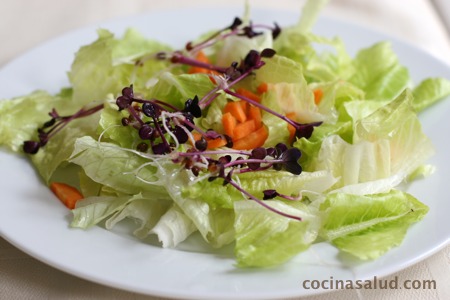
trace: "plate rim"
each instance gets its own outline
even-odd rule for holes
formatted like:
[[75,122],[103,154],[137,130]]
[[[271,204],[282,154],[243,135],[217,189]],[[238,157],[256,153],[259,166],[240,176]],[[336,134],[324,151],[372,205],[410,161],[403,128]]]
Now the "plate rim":
[[[417,46],[385,33],[380,32],[357,23],[346,21],[330,16],[321,16],[319,20],[327,19],[332,21],[345,23],[351,26],[356,26],[371,33],[376,33],[385,36],[393,43],[406,45],[408,48],[412,48],[433,59],[444,63],[450,70],[450,65],[446,62]],[[62,269],[59,265],[54,262],[49,262],[44,258],[35,253],[31,253],[24,250],[22,245],[18,244],[17,241],[12,238],[0,228],[0,236],[17,248],[40,261],[61,271],[102,285],[115,288],[114,286],[100,281],[95,278],[88,278],[84,275],[79,276],[71,271]],[[43,42],[15,57],[0,68],[0,73],[11,66],[13,66],[15,61],[34,52],[37,47],[44,47],[50,43],[80,31],[92,29],[94,25],[88,25],[83,27],[71,30],[67,32]],[[450,236],[438,245],[432,248],[427,252],[406,263],[400,268],[391,268],[382,275],[384,277],[400,271],[423,260],[440,251],[450,243]],[[113,18],[99,22],[105,24],[115,23],[121,21],[131,20],[134,16],[127,16],[129,17]],[[183,298],[187,295],[176,295],[168,293],[156,293],[148,294],[144,292],[143,294],[155,296]],[[327,293],[331,291],[315,290],[315,292],[310,294],[298,294],[294,295],[290,293],[282,296],[293,297],[308,295],[314,295]],[[161,11],[168,12],[173,12],[172,8],[167,10],[157,10],[150,12],[137,14],[137,18],[160,13]],[[205,297],[201,299],[208,299],[211,295],[201,294],[189,296],[187,297]],[[131,290],[121,286],[120,289],[136,293],[136,290]],[[267,10],[264,8],[254,7],[251,11],[262,10]],[[292,13],[287,10],[282,9],[278,10],[285,13]],[[225,298],[234,300],[236,296],[226,297]],[[261,295],[257,295],[256,298],[261,299]],[[181,7],[180,11],[187,10]],[[5,152],[2,147],[1,152]],[[276,293],[278,297],[281,294]],[[140,290],[138,293],[142,293]]]

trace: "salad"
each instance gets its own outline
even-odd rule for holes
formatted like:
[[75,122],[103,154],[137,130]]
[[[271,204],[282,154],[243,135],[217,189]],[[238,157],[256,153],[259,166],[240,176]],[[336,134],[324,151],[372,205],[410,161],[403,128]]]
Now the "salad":
[[128,218],[136,222],[134,236],[143,239],[155,234],[163,247],[176,247],[194,233],[200,234],[207,243],[217,248],[234,243],[237,267],[267,267],[281,265],[316,242],[330,242],[341,250],[362,260],[375,259],[401,243],[409,227],[423,218],[428,210],[427,206],[401,188],[403,184],[431,174],[434,167],[425,163],[433,153],[433,145],[422,131],[418,116],[421,111],[450,94],[450,81],[442,78],[430,78],[418,83],[412,83],[406,67],[400,64],[389,43],[381,42],[361,50],[352,58],[340,39],[318,36],[310,31],[324,1],[310,1],[305,5],[299,23],[282,29],[276,24],[258,24],[251,22],[248,11],[242,18],[235,18],[221,29],[213,29],[186,44],[185,49],[176,49],[140,35],[136,30],[130,29],[119,39],[106,29],[98,30],[98,39],[78,50],[68,76],[71,84],[55,95],[42,91],[0,102],[0,145],[28,157],[44,181],[73,213],[70,226],[85,229],[98,225],[111,229]]

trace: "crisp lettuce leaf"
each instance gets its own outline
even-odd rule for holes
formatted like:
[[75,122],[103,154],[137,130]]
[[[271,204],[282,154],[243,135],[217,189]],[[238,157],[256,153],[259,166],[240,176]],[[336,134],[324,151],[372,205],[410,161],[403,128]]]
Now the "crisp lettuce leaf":
[[[327,117],[319,113],[318,108],[314,101],[313,91],[308,86],[304,79],[298,83],[283,83],[271,84],[263,103],[274,108],[278,106],[278,110],[284,115],[289,114],[295,114],[295,120],[300,123],[308,123],[322,121]],[[276,105],[270,105],[270,101],[275,101]]]
[[315,128],[312,135],[309,139],[304,138],[298,139],[295,143],[294,141],[294,146],[302,150],[302,155],[300,159],[300,163],[304,170],[311,172],[316,170],[316,162],[318,154],[322,146],[323,141],[328,137],[333,136],[337,136],[343,139],[343,141],[351,142],[353,133],[352,126],[352,122],[341,122],[334,124],[330,124],[326,123],[319,126]]
[[283,30],[279,37],[274,43],[274,47],[278,54],[291,59],[301,64],[304,69],[304,74],[309,82],[323,82],[339,80],[346,80],[355,74],[355,67],[352,59],[348,53],[342,40],[337,37],[331,39],[313,34],[300,32],[297,27],[288,27]]
[[79,105],[90,103],[91,101],[104,100],[110,92],[114,95],[119,94],[124,87],[129,86],[133,84],[136,91],[145,92],[145,88],[148,81],[159,72],[167,67],[167,63],[159,60],[148,60],[141,65],[135,65],[133,59],[142,56],[146,53],[155,53],[159,51],[169,50],[168,47],[155,41],[147,41],[133,30],[128,31],[125,35],[123,39],[116,39],[112,33],[104,29],[98,30],[98,39],[92,43],[81,48],[76,54],[75,58],[68,76],[73,89],[73,101]]
[[327,4],[328,0],[318,0],[314,1],[307,1],[303,7],[302,10],[301,16],[297,25],[296,24],[296,28],[299,32],[306,33],[312,31],[312,28],[316,22],[320,12],[321,12],[322,8]]
[[298,83],[302,84],[306,81],[303,75],[303,69],[302,65],[295,61],[284,56],[276,55],[268,59],[264,59],[265,65],[254,73],[256,73],[256,79],[258,82],[273,83]]
[[341,250],[364,260],[369,259],[375,259],[393,247],[397,246],[402,242],[407,230],[411,224],[422,219],[428,210],[428,207],[409,194],[397,190],[393,190],[387,193],[370,195],[353,195],[342,193],[335,193],[329,194],[321,206],[321,211],[326,213],[323,226],[320,232],[320,236],[332,242]]
[[362,141],[354,144],[350,144],[345,141],[338,135],[331,135],[323,140],[318,154],[314,161],[312,168],[316,170],[329,170],[339,181],[335,188],[353,184],[375,180],[387,177],[391,175],[390,164],[390,150],[388,140],[382,140],[374,142]]
[[[313,162],[309,162],[308,169],[315,170],[330,170],[335,177],[341,178],[335,188],[387,178],[398,174],[405,179],[409,174],[417,170],[431,155],[434,151],[430,141],[423,132],[419,121],[411,103],[412,97],[410,92],[406,91],[395,100],[377,109],[367,116],[360,119],[355,122],[353,135],[351,143],[344,140],[338,135],[328,135],[321,142],[317,156],[313,158]],[[312,144],[302,142],[311,148],[306,148],[311,152]]]
[[156,234],[163,247],[167,248],[167,247],[171,248],[176,247],[179,243],[183,241],[193,233],[197,230],[194,223],[184,214],[178,206],[173,205],[158,221],[152,229],[147,233],[152,234]]
[[413,89],[413,97],[414,95],[413,104],[415,110],[419,112],[430,106],[440,100],[450,95],[450,80],[442,78],[429,78],[422,81],[418,86]]
[[[237,176],[237,180],[242,188],[251,194],[258,198],[263,198],[263,191],[267,189],[275,189],[280,193],[285,195],[298,196],[305,193],[316,194],[321,194],[333,186],[337,179],[332,176],[328,171],[321,171],[312,173],[304,172],[298,176],[282,171],[260,171],[252,173],[244,173]],[[246,199],[244,196],[231,185],[223,185],[223,180],[218,179],[212,182],[204,180],[192,185],[186,186],[183,190],[183,196],[189,198],[198,198],[207,203],[212,207],[233,208],[235,202]],[[210,191],[207,193],[203,192],[206,190]]]
[[205,116],[200,118],[197,122],[202,128],[207,129],[212,129],[218,132],[224,132],[222,121],[223,113],[223,109],[227,102],[225,95],[220,95],[210,104]]
[[122,118],[128,117],[125,112],[121,112],[115,104],[106,103],[104,108],[101,113],[99,122],[98,123],[98,133],[102,135],[102,141],[110,141],[122,147],[133,149],[137,147],[137,141],[141,141],[140,140],[137,130],[130,126],[122,126]]
[[[95,129],[98,122],[98,113],[78,120],[74,120],[68,124],[64,130],[64,134],[60,133],[53,136],[49,142],[37,153],[31,156],[31,160],[37,170],[45,182],[49,182],[59,167],[63,167],[68,164],[68,160],[73,152],[75,141],[79,138],[85,136],[95,136]],[[68,180],[72,180],[69,177]]]
[[309,87],[314,91],[320,91],[322,96],[318,100],[318,112],[323,115],[326,122],[334,124],[338,121],[347,121],[343,115],[342,117],[342,111],[341,107],[346,104],[355,102],[364,99],[364,92],[352,84],[341,80],[333,81],[309,84]]
[[320,225],[320,218],[315,210],[311,210],[303,204],[298,202],[285,203],[273,200],[264,202],[274,208],[289,214],[301,217],[302,221],[295,220],[281,216],[265,208],[253,201],[250,200],[236,201],[234,205],[236,213],[235,223],[236,235],[236,242],[235,253],[238,267],[272,267],[284,263],[300,252],[306,250],[316,239]]
[[169,208],[172,204],[171,201],[162,201],[158,199],[142,197],[141,195],[132,196],[132,201],[127,202],[125,206],[120,210],[114,213],[111,217],[106,220],[105,225],[106,229],[112,229],[119,222],[127,218],[131,218],[140,226],[133,231],[133,235],[141,239],[146,238],[154,228],[168,212]]
[[167,45],[165,45],[155,40],[148,39],[141,34],[138,30],[133,28],[130,28],[125,31],[123,38],[119,39],[118,42],[112,50],[111,56],[112,60],[112,66],[118,66],[124,64],[134,65],[137,59],[145,58],[145,56],[154,54],[159,51],[168,51],[172,48]]
[[412,106],[412,95],[409,90],[405,90],[397,99],[382,107],[366,117],[358,121],[355,127],[354,142],[356,143],[362,140],[372,142],[380,141],[384,139],[389,142],[389,156],[386,152],[384,155],[389,157],[390,163],[390,175],[401,172],[408,174],[414,171],[421,165],[434,153],[434,149],[429,139],[422,130],[421,124]]
[[397,56],[391,47],[391,44],[387,42],[380,42],[368,48],[360,50],[353,62],[356,71],[349,81],[363,90],[366,94],[366,99],[370,99],[391,100],[398,96],[404,89],[408,87],[410,83],[409,71],[399,63]]
[[199,196],[191,197],[184,192],[185,187],[192,184],[193,176],[189,171],[171,167],[167,168],[162,167],[160,177],[164,178],[167,191],[173,201],[181,210],[194,224],[204,239],[212,246],[217,248],[223,246],[232,242],[234,238],[234,228],[229,220],[233,218],[234,214],[232,209],[217,207],[210,207],[207,202],[203,201]]
[[176,75],[169,72],[162,72],[157,78],[157,83],[150,87],[147,93],[148,97],[161,100],[180,108],[183,108],[186,100],[194,98],[196,95],[200,99],[213,89],[214,85],[208,75],[204,74],[184,74]]
[[338,37],[330,38],[321,37],[310,33],[307,35],[310,45],[314,49],[311,54],[304,63],[305,72],[305,77],[312,82],[328,82],[342,80],[346,80],[352,76],[355,72],[355,67],[352,59],[348,53],[342,40]]
[[[150,161],[141,157],[131,151],[127,151],[113,144],[103,142],[99,142],[88,136],[76,139],[73,153],[68,161],[82,167],[87,176],[96,182],[100,183],[124,194],[133,195],[138,191],[144,193],[151,193],[153,197],[158,198],[167,199],[168,197],[163,186],[161,186],[160,179],[156,174],[157,168],[150,165],[144,165]],[[155,184],[150,184],[141,180],[144,180]]]
[[[18,152],[22,151],[23,142],[27,140],[38,140],[38,129],[46,122],[50,120],[49,112],[54,109],[62,116],[74,113],[80,108],[70,101],[71,94],[71,90],[65,90],[61,94],[53,96],[43,91],[37,91],[23,97],[17,98],[7,101],[0,101],[0,110],[2,114],[0,118],[0,144],[6,146],[13,151]],[[95,136],[95,130],[99,117],[97,113],[92,115],[78,120],[73,120],[66,125],[63,131],[54,135],[45,146],[40,149],[41,150],[30,158],[32,162],[44,181],[48,183],[50,179],[57,169],[64,164],[70,156],[73,149],[74,142],[77,138],[88,135]]]
[[98,224],[115,213],[121,211],[129,202],[142,197],[140,196],[124,196],[120,197],[112,196],[100,196],[96,197],[90,197],[86,198],[82,201],[78,201],[76,208],[72,210],[73,216],[71,226],[74,227],[86,229]]
[[255,50],[259,52],[266,48],[273,48],[273,43],[272,36],[270,32],[265,32],[262,34],[250,39],[244,36],[232,36],[228,38],[222,43],[220,44],[220,48],[216,46],[217,50],[215,56],[216,64],[223,66],[230,66],[234,62],[243,60],[250,50]]
[[24,141],[37,138],[37,130],[44,123],[50,119],[48,113],[54,108],[63,115],[72,109],[72,113],[78,109],[77,106],[73,105],[70,100],[64,97],[56,96],[51,95],[44,91],[36,91],[28,95],[8,100],[0,101],[0,145],[4,145],[14,152],[22,151],[22,146]]

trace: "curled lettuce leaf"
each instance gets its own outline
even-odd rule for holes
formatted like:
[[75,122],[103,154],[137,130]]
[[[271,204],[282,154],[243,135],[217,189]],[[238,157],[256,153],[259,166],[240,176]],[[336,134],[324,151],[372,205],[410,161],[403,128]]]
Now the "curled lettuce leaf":
[[238,267],[272,267],[283,263],[287,261],[295,255],[305,250],[316,240],[320,226],[320,219],[317,212],[299,202],[293,203],[285,203],[278,201],[266,201],[267,204],[286,213],[301,217],[302,221],[295,220],[284,217],[274,213],[261,206],[254,201],[239,201],[234,203],[236,214],[235,222],[236,234],[236,244],[235,251]]
[[406,88],[410,85],[410,79],[408,70],[399,63],[397,56],[391,47],[391,44],[387,42],[380,42],[368,48],[360,50],[353,62],[356,71],[349,81],[354,84],[365,92],[367,99],[391,100],[398,96]]
[[414,98],[413,103],[415,110],[419,112],[430,106],[440,100],[441,100],[450,95],[450,80],[443,78],[429,78],[422,81],[418,86],[414,88],[413,93]]
[[326,214],[320,236],[336,245],[341,250],[352,255],[364,260],[377,258],[393,247],[398,246],[402,241],[407,231],[411,224],[421,220],[428,211],[428,207],[409,194],[395,190],[386,193],[369,195],[353,195],[342,193],[335,193],[329,194],[320,209]]
[[158,42],[146,40],[134,30],[129,30],[122,39],[118,39],[110,32],[101,28],[98,32],[98,39],[94,42],[81,48],[76,54],[75,58],[68,76],[73,89],[73,101],[79,105],[87,104],[93,101],[104,100],[110,92],[114,95],[119,94],[124,87],[130,86],[132,83],[137,91],[145,91],[147,82],[154,76],[163,69],[167,67],[167,63],[159,60],[149,60],[141,66],[135,64],[133,60],[146,54],[150,54],[165,50],[169,50],[170,48]]

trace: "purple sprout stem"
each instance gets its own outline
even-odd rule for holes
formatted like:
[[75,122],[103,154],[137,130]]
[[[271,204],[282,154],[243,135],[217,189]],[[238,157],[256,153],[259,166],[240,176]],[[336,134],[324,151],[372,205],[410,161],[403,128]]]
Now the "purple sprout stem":
[[295,220],[302,221],[301,217],[296,216],[285,213],[274,208],[269,205],[263,201],[262,201],[251,194],[242,188],[235,182],[231,180],[227,182],[230,184],[239,191],[245,195],[252,200],[271,211],[279,215],[290,218]]
[[102,109],[103,108],[103,104],[99,105],[95,106],[87,110],[83,108],[81,109],[71,116],[61,117],[57,114],[56,110],[53,109],[52,112],[51,116],[57,116],[61,120],[56,124],[47,132],[47,136],[46,140],[50,139],[52,137],[58,133],[60,131],[71,121],[78,118],[88,116]]
[[131,104],[128,108],[129,113],[133,116],[134,119],[138,121],[141,126],[142,124],[143,126],[144,122],[141,118],[137,111],[134,109],[132,105]]
[[199,105],[202,109],[208,106],[213,100],[219,96],[219,94],[217,93],[220,89],[220,86],[218,85],[207,94],[199,101]]
[[176,107],[170,104],[160,100],[155,99],[149,100],[140,99],[136,98],[133,98],[133,102],[141,103],[142,104],[146,103],[150,103],[156,106],[162,110],[166,110],[163,106],[167,107],[175,111],[179,111],[180,110]]
[[235,172],[239,173],[240,174],[252,172],[259,171],[264,171],[269,169],[273,166],[271,165],[267,165],[269,166],[259,167],[258,169],[254,170],[249,168],[236,170]]
[[[160,126],[156,117],[152,117],[155,127],[160,136],[162,141],[165,145],[170,146],[167,140],[164,135]],[[164,122],[165,122],[165,120],[161,120]]]
[[247,97],[234,92],[228,89],[223,90],[228,94],[235,97],[239,98],[263,110],[276,116],[281,119],[285,121],[296,128],[298,128],[299,124],[285,116],[255,101]]
[[230,32],[223,34],[223,30],[217,32],[204,41],[199,43],[191,47],[190,51],[195,52],[196,52],[202,49],[206,48],[220,40],[223,40],[229,36],[238,34],[239,29],[237,28]]
[[182,122],[192,128],[198,132],[203,136],[207,135],[206,134],[206,132],[199,127],[197,126],[196,125],[185,118]]
[[172,58],[172,62],[184,64],[197,67],[204,68],[210,70],[216,71],[220,73],[224,73],[226,72],[226,68],[216,66],[212,64],[201,62],[195,59],[190,58],[183,55],[179,53],[174,53]]
[[292,201],[298,201],[302,199],[301,195],[294,197],[295,196],[290,196],[282,194],[279,194],[278,192],[278,197],[284,198],[284,199]]
[[[222,88],[219,85],[215,88],[202,98],[202,99],[199,103],[202,109],[203,108],[209,105],[213,100],[219,96],[220,95],[216,92]],[[246,77],[252,72],[256,69],[260,68],[265,64],[261,60],[261,64],[258,65],[249,69],[227,85],[227,88],[222,90],[226,91],[231,87]],[[214,93],[211,97],[209,96]],[[207,98],[210,97],[209,99]]]

